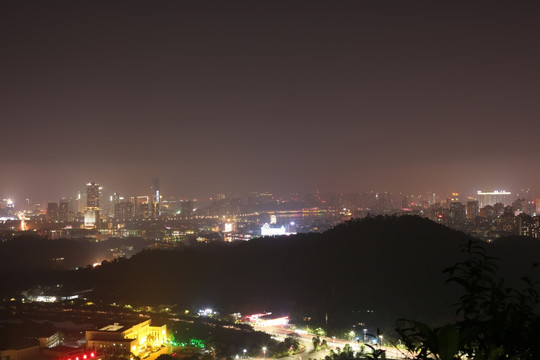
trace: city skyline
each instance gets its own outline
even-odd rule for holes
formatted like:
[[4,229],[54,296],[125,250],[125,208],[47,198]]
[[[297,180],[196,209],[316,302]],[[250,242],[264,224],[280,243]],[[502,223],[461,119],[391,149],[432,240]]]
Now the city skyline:
[[[433,191],[405,192],[379,191],[371,189],[366,189],[353,192],[322,192],[318,190],[303,192],[277,192],[259,191],[229,192],[218,192],[197,196],[180,196],[176,194],[161,191],[160,178],[153,177],[145,189],[135,192],[127,192],[122,189],[107,189],[101,182],[89,181],[84,184],[80,184],[79,190],[75,193],[60,196],[56,198],[38,199],[26,197],[19,198],[0,195],[0,199],[4,202],[10,202],[17,210],[30,209],[37,205],[43,209],[50,203],[59,203],[66,201],[79,204],[79,212],[83,212],[88,208],[99,208],[103,209],[114,203],[126,201],[134,202],[139,198],[144,198],[145,202],[159,213],[160,203],[171,201],[200,201],[204,204],[222,200],[246,200],[254,196],[264,195],[280,201],[296,201],[310,194],[316,196],[320,200],[338,195],[348,196],[352,195],[373,194],[379,196],[387,196],[404,198],[414,199],[436,203],[443,203],[449,201],[459,201],[463,203],[469,200],[477,200],[481,203],[487,199],[494,199],[498,201],[487,201],[491,203],[500,202],[507,203],[499,200],[503,198],[514,199],[525,199],[535,201],[540,198],[539,190],[526,187],[518,189],[510,189],[506,187],[500,187],[492,189],[484,189],[468,192],[437,192]],[[88,200],[88,192],[91,187],[94,200]]]
[[536,3],[505,4],[438,3],[326,2],[212,2],[206,3],[166,2],[150,7],[141,2],[54,2],[8,3],[0,5],[0,19],[4,25],[0,38],[5,47],[1,63],[1,104],[3,157],[1,161],[0,196],[49,200],[72,196],[90,179],[106,185],[106,189],[134,194],[146,191],[152,178],[159,177],[162,192],[188,198],[219,193],[237,193],[250,191],[291,192],[359,192],[367,190],[414,193],[425,191],[473,193],[480,189],[538,187],[539,170],[536,166],[540,72],[538,65]]
[[[323,192],[318,189],[310,191],[270,192],[265,190],[236,192],[226,191],[215,191],[204,194],[194,194],[190,196],[183,194],[164,192],[160,190],[160,178],[152,177],[146,187],[133,192],[125,191],[126,187],[122,186],[118,188],[112,189],[108,186],[98,181],[88,181],[82,184],[78,184],[78,188],[73,192],[68,193],[64,191],[61,196],[51,196],[40,199],[27,196],[22,196],[18,197],[0,193],[0,199],[9,199],[16,205],[20,205],[24,203],[45,205],[49,202],[57,202],[61,200],[77,200],[86,201],[86,188],[95,182],[99,186],[100,196],[103,203],[109,202],[109,198],[120,196],[127,199],[131,197],[146,196],[154,203],[157,198],[154,188],[156,180],[159,197],[158,203],[163,200],[167,201],[168,199],[187,200],[199,199],[204,201],[213,200],[217,200],[221,196],[228,198],[246,198],[253,194],[262,194],[267,193],[272,194],[277,197],[290,197],[296,194],[319,194],[323,195],[338,194],[364,194],[369,193],[386,194],[406,196],[426,196],[431,193],[441,201],[445,199],[451,199],[457,194],[462,200],[479,198],[483,194],[495,193],[502,192],[517,198],[537,199],[540,195],[538,189],[528,187],[524,186],[517,189],[501,186],[493,188],[483,188],[471,186],[468,188],[475,189],[470,191],[457,191],[456,189],[446,192],[439,192],[428,190],[413,192],[390,191],[373,189],[358,189],[357,191],[341,192]],[[84,194],[84,198],[79,197]]]

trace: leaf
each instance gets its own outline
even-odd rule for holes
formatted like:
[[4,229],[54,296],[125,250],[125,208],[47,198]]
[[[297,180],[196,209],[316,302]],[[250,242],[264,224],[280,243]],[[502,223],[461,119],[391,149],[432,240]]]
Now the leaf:
[[450,324],[449,324],[439,329],[437,333],[437,340],[439,349],[439,353],[441,360],[449,360],[453,359],[458,352],[459,342],[459,332],[457,328]]
[[426,340],[424,342],[426,347],[432,352],[434,353],[438,353],[439,351],[438,347],[437,338],[434,331],[427,325],[423,323],[415,321],[412,321],[415,327],[418,331],[421,337],[422,337]]

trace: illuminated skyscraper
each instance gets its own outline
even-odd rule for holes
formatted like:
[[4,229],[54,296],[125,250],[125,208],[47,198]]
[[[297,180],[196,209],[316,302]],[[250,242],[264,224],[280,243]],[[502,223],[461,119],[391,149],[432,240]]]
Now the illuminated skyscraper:
[[99,211],[100,203],[99,204],[100,197],[99,184],[95,182],[91,182],[89,183],[88,183],[86,188],[87,200],[87,208],[91,208],[98,209]]
[[86,190],[87,204],[84,217],[85,221],[85,228],[99,228],[100,210],[100,191],[101,189],[98,183],[94,182],[89,182],[86,186]]
[[85,212],[86,204],[86,193],[84,192],[79,191],[77,194],[76,199],[76,204],[75,209],[73,209],[74,212],[83,213]]
[[159,218],[161,214],[160,206],[161,200],[160,188],[159,183],[159,179],[157,178],[153,178],[152,181],[151,189],[152,203],[152,207],[153,217],[155,218]]
[[114,217],[114,216],[116,210],[115,209],[116,205],[123,201],[125,199],[118,193],[116,192],[109,196],[109,215]]

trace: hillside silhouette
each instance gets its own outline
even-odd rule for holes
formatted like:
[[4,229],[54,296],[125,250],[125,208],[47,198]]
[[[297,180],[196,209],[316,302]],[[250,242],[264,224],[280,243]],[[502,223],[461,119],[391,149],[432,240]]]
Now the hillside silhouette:
[[[128,259],[108,262],[97,268],[43,275],[35,278],[43,282],[62,282],[67,287],[94,288],[93,300],[113,303],[139,305],[176,304],[182,308],[211,306],[226,312],[247,312],[269,310],[279,313],[291,313],[295,322],[309,317],[312,325],[323,324],[330,328],[340,328],[362,323],[370,327],[393,328],[398,318],[411,318],[431,324],[441,323],[455,316],[454,304],[458,297],[456,286],[445,284],[444,269],[463,259],[461,248],[471,238],[462,233],[437,224],[427,219],[413,216],[379,216],[347,221],[324,233],[300,234],[288,237],[260,238],[245,242],[231,243],[213,242],[180,247],[174,250],[145,250]],[[491,244],[486,244],[488,252],[500,258],[500,267],[504,276],[519,285],[518,278],[523,275],[531,276],[531,265],[540,258],[540,242],[535,239],[515,237],[498,240]]]
[[328,321],[328,326],[342,326],[346,321],[393,324],[397,318],[413,316],[427,321],[452,316],[451,288],[444,285],[443,269],[460,259],[460,245],[466,243],[470,237],[419,217],[404,216],[400,217],[373,217],[349,221],[321,234],[300,234],[288,237],[254,239],[248,242],[202,244],[171,251],[144,251],[127,260],[108,263],[97,269],[78,271],[73,281],[91,283],[95,288],[95,295],[104,301],[134,304],[177,304],[181,306],[212,306],[228,311],[259,311],[267,309],[294,314],[299,318],[311,317],[314,324]]
[[87,266],[103,259],[113,259],[115,254],[110,250],[128,247],[133,248],[133,252],[139,252],[149,243],[141,238],[112,238],[105,241],[97,242],[91,239],[61,239],[51,240],[29,232],[0,243],[0,294],[5,295],[7,291],[12,295],[11,291],[25,289],[43,282],[57,281],[55,274]]

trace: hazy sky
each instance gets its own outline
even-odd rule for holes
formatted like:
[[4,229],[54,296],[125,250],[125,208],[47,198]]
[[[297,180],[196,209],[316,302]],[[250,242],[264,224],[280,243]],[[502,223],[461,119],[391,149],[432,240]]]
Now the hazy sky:
[[129,194],[148,192],[152,177],[160,177],[163,194],[185,196],[247,191],[365,191],[474,191],[478,189],[539,187],[540,91],[540,11],[535,2],[407,1],[288,1],[145,1],[3,1],[0,5],[0,112],[1,126],[0,195],[52,200],[72,194],[90,180],[100,181],[107,192],[117,191]]

